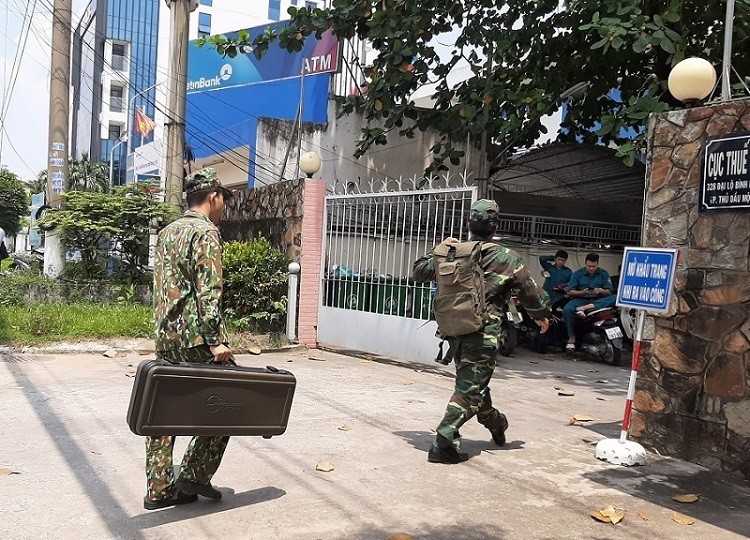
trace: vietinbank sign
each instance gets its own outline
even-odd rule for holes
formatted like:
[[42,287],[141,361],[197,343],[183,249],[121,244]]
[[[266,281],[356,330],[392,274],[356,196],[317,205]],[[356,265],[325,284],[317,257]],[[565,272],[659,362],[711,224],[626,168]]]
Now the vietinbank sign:
[[[192,41],[188,55],[188,76],[187,93],[216,90],[257,83],[299,77],[304,68],[305,75],[338,72],[340,64],[340,51],[339,42],[330,29],[317,40],[313,34],[306,38],[300,52],[289,52],[280,48],[277,43],[272,44],[261,60],[257,59],[251,50],[239,52],[234,58],[223,57],[213,48],[208,45],[199,48]],[[251,41],[255,36],[262,34],[267,28],[278,29],[283,28],[289,22],[283,21],[265,26],[248,29]],[[226,34],[230,38],[237,36],[238,32]]]

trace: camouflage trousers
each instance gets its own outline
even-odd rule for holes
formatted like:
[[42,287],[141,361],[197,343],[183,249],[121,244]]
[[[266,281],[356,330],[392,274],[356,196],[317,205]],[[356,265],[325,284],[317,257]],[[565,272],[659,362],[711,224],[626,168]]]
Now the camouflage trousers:
[[[162,436],[160,437],[146,437],[146,459],[147,499],[155,501],[176,496],[173,458],[174,436]],[[227,436],[195,436],[189,443],[182,460],[179,473],[179,478],[202,484],[208,484],[218,468],[229,440]],[[207,363],[213,358],[207,346],[177,351],[157,351],[157,358],[173,362]]]
[[454,392],[447,406],[444,417],[436,429],[437,433],[452,443],[456,449],[460,449],[460,441],[459,428],[475,415],[478,421],[489,430],[503,429],[504,425],[499,411],[493,407],[489,385],[495,367],[498,338],[502,331],[493,324],[485,327],[484,332],[478,332],[456,338],[450,338],[449,342],[456,367],[456,379]]

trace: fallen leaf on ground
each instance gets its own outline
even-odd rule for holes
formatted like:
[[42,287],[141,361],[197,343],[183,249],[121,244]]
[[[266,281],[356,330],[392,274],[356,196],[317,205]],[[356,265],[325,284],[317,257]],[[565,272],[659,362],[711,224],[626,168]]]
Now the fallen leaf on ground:
[[125,375],[128,377],[135,377],[135,371],[131,371],[133,372],[127,372]]
[[113,349],[109,349],[103,353],[103,357],[104,356],[108,358],[113,358],[117,356],[118,355],[117,351]]
[[593,418],[587,415],[583,414],[576,414],[572,417],[576,420],[582,422],[590,422],[594,420]]
[[528,362],[531,364],[539,364],[539,361],[531,360]]
[[695,522],[695,520],[684,515],[678,513],[674,513],[672,517],[672,520],[678,523],[685,525],[693,525]]
[[255,355],[260,355],[261,353],[261,349],[258,347],[252,347],[248,349],[248,351],[249,353]]
[[576,426],[582,426],[585,425],[581,422],[572,418],[571,418],[568,423],[569,425]]
[[318,357],[312,356],[307,357],[311,360],[316,361],[325,361],[325,359]]
[[417,399],[408,399],[407,402],[410,403],[426,403],[425,401]]
[[639,512],[638,515],[642,520],[647,521],[651,521],[653,518],[650,516]]
[[334,468],[333,464],[327,461],[319,461],[316,466],[316,470],[318,471],[325,472],[329,472],[334,470]]
[[558,396],[563,396],[567,397],[574,396],[575,394],[574,392],[568,391],[559,391],[558,394]]
[[348,431],[352,428],[348,425],[344,424],[337,429],[339,430],[344,431]]
[[602,397],[600,396],[595,399],[602,401],[612,401],[612,399],[608,397]]
[[424,371],[421,369],[415,369],[414,371],[418,373],[420,373]]
[[625,510],[623,509],[614,508],[613,506],[609,505],[597,511],[591,511],[590,516],[599,521],[607,523],[611,523],[614,525],[618,523],[623,519],[625,514]]
[[288,363],[292,363],[294,361],[292,359],[288,359],[287,361]]
[[677,494],[672,497],[672,500],[682,503],[693,503],[698,501],[699,497],[694,494]]
[[597,380],[596,383],[607,384],[609,383],[609,381],[605,379],[599,379],[601,380]]
[[563,388],[559,386],[554,386],[554,389],[557,390],[563,390]]
[[595,373],[599,371],[598,369],[590,369],[592,370],[588,370],[588,372],[593,373]]
[[13,474],[20,474],[8,468],[0,468],[0,476],[5,476]]
[[404,385],[411,385],[414,383],[411,381],[407,380],[406,380],[399,381],[399,384]]

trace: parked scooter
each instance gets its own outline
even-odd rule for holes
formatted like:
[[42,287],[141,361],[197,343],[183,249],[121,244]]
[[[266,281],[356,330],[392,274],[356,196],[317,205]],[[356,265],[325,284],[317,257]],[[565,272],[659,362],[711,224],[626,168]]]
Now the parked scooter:
[[498,344],[498,350],[502,355],[507,357],[511,356],[518,343],[519,333],[523,323],[523,318],[520,311],[522,308],[515,297],[511,297],[506,301],[502,302],[499,308],[503,314],[502,325],[506,339]]
[[[577,314],[574,327],[576,349],[592,360],[604,362],[615,366],[620,364],[625,337],[620,321],[620,313],[615,307],[590,310]],[[543,354],[547,352],[548,347],[553,346],[564,349],[567,341],[567,334],[563,318],[563,308],[570,298],[563,298],[554,303],[552,307],[553,321],[547,333],[542,334],[530,326],[531,330],[524,339],[533,351]]]

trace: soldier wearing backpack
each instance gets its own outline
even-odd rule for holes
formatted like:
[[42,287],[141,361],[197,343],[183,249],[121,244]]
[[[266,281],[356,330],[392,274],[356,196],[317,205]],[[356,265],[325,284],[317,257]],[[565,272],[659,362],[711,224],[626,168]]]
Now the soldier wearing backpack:
[[434,305],[439,334],[449,342],[448,358],[456,363],[456,380],[454,392],[448,404],[444,417],[438,426],[436,439],[428,454],[429,462],[453,464],[468,460],[468,454],[460,452],[459,428],[473,416],[490,431],[493,441],[500,446],[504,444],[508,422],[507,417],[492,406],[489,385],[496,363],[497,342],[502,338],[501,314],[493,302],[501,303],[509,289],[516,290],[521,303],[544,333],[548,327],[549,297],[532,279],[524,261],[515,251],[491,242],[499,221],[499,207],[494,201],[483,199],[471,204],[469,222],[470,241],[461,243],[454,238],[447,238],[431,252],[414,263],[413,277],[417,282],[437,281],[437,293]]

